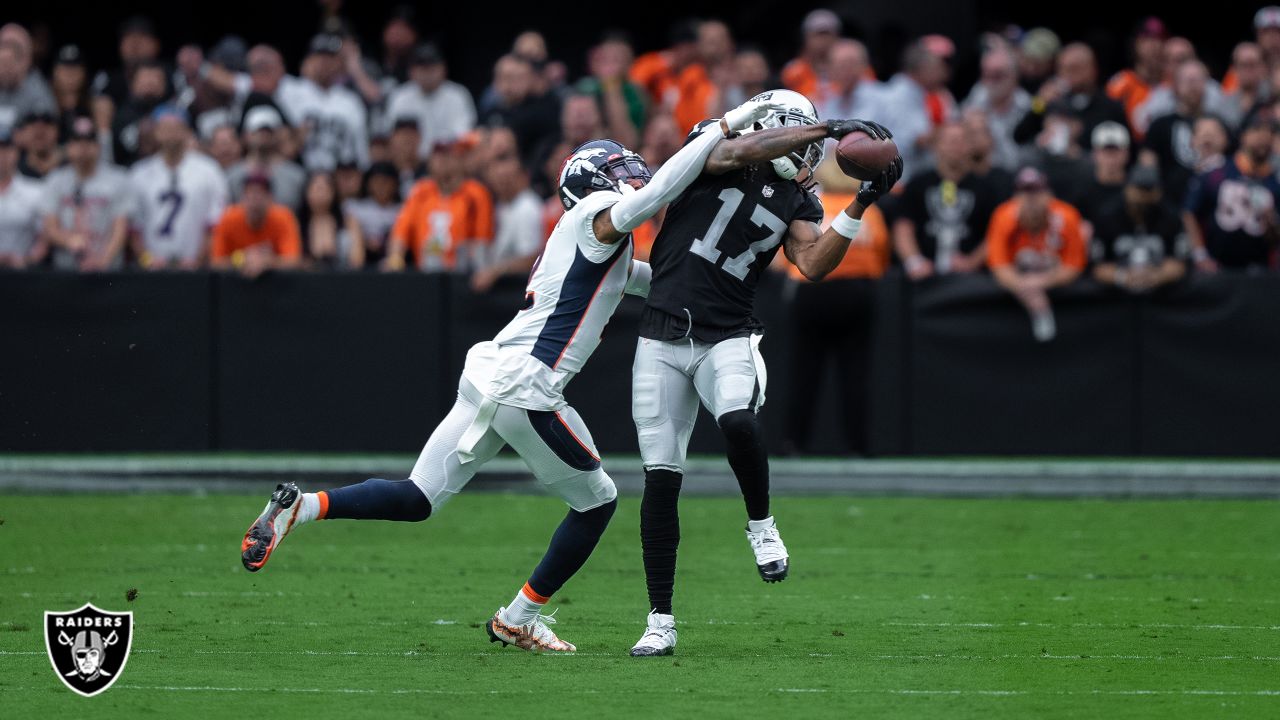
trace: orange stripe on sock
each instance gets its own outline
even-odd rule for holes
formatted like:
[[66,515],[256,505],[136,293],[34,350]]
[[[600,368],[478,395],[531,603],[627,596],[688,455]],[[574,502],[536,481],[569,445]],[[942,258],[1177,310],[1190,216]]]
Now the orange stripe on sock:
[[549,596],[543,596],[534,591],[527,581],[522,588],[522,593],[530,600],[539,604],[545,604],[550,600]]
[[319,502],[319,511],[316,519],[325,519],[329,508],[329,499],[326,491],[321,491],[316,494]]

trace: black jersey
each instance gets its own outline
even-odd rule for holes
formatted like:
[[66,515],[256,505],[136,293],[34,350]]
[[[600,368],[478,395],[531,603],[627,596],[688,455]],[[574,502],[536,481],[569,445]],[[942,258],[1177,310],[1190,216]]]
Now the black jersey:
[[763,329],[753,315],[754,294],[761,275],[775,257],[791,222],[796,220],[823,221],[823,209],[817,197],[793,180],[782,180],[768,163],[718,175],[702,174],[669,206],[661,229],[654,242],[649,260],[653,273],[648,299],[641,319],[640,335],[650,339],[669,340],[690,336],[709,343],[746,335]]

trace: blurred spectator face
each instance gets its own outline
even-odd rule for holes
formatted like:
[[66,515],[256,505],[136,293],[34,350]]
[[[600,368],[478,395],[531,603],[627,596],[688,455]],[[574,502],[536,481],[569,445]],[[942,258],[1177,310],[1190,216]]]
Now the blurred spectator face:
[[266,45],[258,45],[251,49],[247,56],[247,64],[253,90],[265,94],[272,95],[278,87],[279,83],[286,73],[282,57],[276,49]]
[[142,101],[158,101],[163,98],[166,90],[166,80],[163,68],[155,65],[145,65],[136,69],[130,82],[130,93],[134,99]]
[[1225,127],[1216,118],[1210,117],[1198,118],[1193,127],[1192,146],[1200,159],[1205,159],[1221,155],[1225,152],[1228,145],[1228,135]]
[[1022,190],[1017,193],[1019,200],[1019,223],[1023,228],[1032,233],[1038,232],[1046,228],[1048,224],[1051,193],[1046,189],[1036,189],[1032,190]]
[[18,145],[29,152],[42,155],[52,151],[56,148],[58,137],[58,128],[51,118],[42,117],[26,123],[17,135]]
[[685,137],[674,117],[668,114],[661,114],[653,117],[645,128],[643,143],[645,158],[651,168],[655,168],[661,165],[679,150]]
[[1161,64],[1165,40],[1159,36],[1147,34],[1137,36],[1134,43],[1135,61],[1137,65],[1155,68]]
[[1063,49],[1058,58],[1058,74],[1067,84],[1071,92],[1080,93],[1092,93],[1095,87],[1097,76],[1097,69],[1092,50],[1083,44],[1074,43]]
[[524,31],[513,41],[512,52],[535,63],[547,62],[549,56],[545,39],[538,31]]
[[719,65],[729,60],[733,52],[733,42],[729,29],[723,22],[716,20],[709,20],[700,24],[698,29],[697,52],[702,61],[709,65]]
[[250,182],[245,185],[242,195],[242,202],[250,218],[256,221],[252,224],[259,224],[266,215],[273,201],[270,189],[267,185],[259,182]]
[[588,64],[592,75],[597,78],[604,79],[624,77],[634,58],[632,50],[629,44],[619,39],[609,39],[592,49],[589,54]]
[[961,123],[951,122],[938,127],[935,150],[939,166],[944,165],[954,168],[967,166],[971,158],[972,149],[969,143],[967,131]]
[[454,145],[446,147],[437,147],[432,153],[429,159],[429,169],[431,177],[441,185],[446,187],[451,186],[462,180],[465,167],[464,152],[460,147]]
[[150,34],[139,30],[130,30],[121,36],[119,44],[119,53],[122,61],[127,67],[143,62],[154,60],[159,56],[160,46],[158,39]]
[[[208,144],[208,153],[219,165],[225,169],[239,162],[242,156],[242,147],[233,127],[228,126],[220,126],[213,132]],[[259,131],[269,135],[270,131]],[[157,126],[157,138],[160,130]]]
[[446,78],[446,65],[442,62],[427,64],[415,63],[410,68],[410,80],[418,85],[424,92],[429,93],[433,92],[441,86]]
[[865,47],[862,43],[852,40],[840,40],[832,45],[830,51],[830,63],[828,75],[832,83],[838,88],[846,92],[855,88],[866,75],[868,67],[868,59]]
[[171,115],[165,115],[155,120],[153,129],[154,137],[160,150],[166,153],[180,153],[187,145],[190,132],[186,124],[180,119]]
[[1203,102],[1208,80],[1208,72],[1203,64],[1195,60],[1190,60],[1179,67],[1174,79],[1173,89],[1175,98],[1181,106],[1194,112],[1198,112]]
[[17,146],[11,142],[0,143],[0,178],[7,179],[12,178],[16,173],[19,156],[19,152]]
[[334,171],[333,182],[339,197],[342,200],[358,197],[363,183],[363,174],[357,165],[341,165]]
[[384,174],[370,175],[368,182],[368,196],[380,205],[388,205],[394,203],[398,187],[398,182],[395,177]]
[[1185,62],[1195,59],[1196,55],[1194,47],[1190,41],[1182,37],[1175,37],[1167,40],[1163,46],[1164,70],[1166,80],[1172,82],[1176,74],[1177,69]]
[[1280,27],[1269,27],[1258,30],[1256,37],[1257,43],[1261,46],[1268,56],[1273,56],[1280,55]]
[[390,20],[384,28],[382,38],[384,47],[389,54],[398,56],[407,54],[417,43],[417,33],[413,26],[403,18],[397,17]]
[[1237,45],[1233,52],[1232,59],[1232,68],[1236,75],[1240,88],[1253,92],[1260,88],[1266,77],[1267,70],[1261,48],[1257,44],[1245,42]]
[[1129,159],[1129,148],[1112,144],[1102,147],[1095,147],[1092,151],[1092,156],[1096,169],[1096,174],[1111,177],[1122,175]]
[[94,167],[100,151],[99,145],[95,140],[73,139],[66,144],[66,155],[70,164],[82,173],[86,173]]
[[382,135],[371,138],[369,148],[370,163],[389,162],[391,157],[389,146],[389,137]]
[[312,80],[323,87],[328,87],[337,82],[342,72],[342,62],[340,56],[335,53],[322,52],[309,55],[305,62],[309,70],[308,75]]
[[829,10],[822,9],[813,11],[806,17],[802,27],[804,34],[803,48],[802,53],[809,58],[823,58],[832,50],[833,46],[839,39],[839,35],[842,28],[838,17]]
[[491,188],[499,201],[508,201],[516,197],[528,184],[527,176],[517,159],[513,158],[489,164],[484,175],[486,182]]
[[563,135],[568,142],[574,147],[597,137],[601,130],[601,118],[596,101],[590,96],[575,95],[565,99],[562,109],[561,123]]
[[305,189],[305,200],[314,215],[327,214],[336,196],[336,187],[334,177],[326,173],[317,173],[310,178]]
[[66,98],[77,98],[84,87],[87,80],[87,72],[85,66],[81,64],[73,64],[59,63],[54,66],[51,76],[51,82],[53,91],[60,103]]
[[981,61],[981,81],[987,90],[992,102],[998,104],[1006,100],[1014,91],[1017,87],[1017,77],[1015,61],[1011,53],[1003,49],[995,49],[984,54]]
[[9,23],[0,28],[0,43],[11,45],[16,53],[19,77],[25,77],[31,68],[33,45],[31,36],[24,27],[15,23]]
[[421,134],[415,125],[401,125],[394,128],[389,139],[389,151],[393,161],[399,164],[416,164],[418,157],[418,151],[421,144]]
[[13,43],[5,41],[0,41],[0,87],[7,88],[16,88],[21,84],[26,75],[21,57],[21,50]]
[[510,128],[500,127],[491,130],[486,138],[484,150],[486,162],[491,163],[499,162],[518,157],[518,149],[516,137]]
[[763,54],[755,50],[748,50],[737,53],[734,70],[738,83],[745,89],[748,96],[753,96],[765,90],[769,77],[769,65]]
[[534,73],[532,65],[522,58],[513,54],[509,54],[500,58],[495,66],[493,83],[495,91],[502,101],[504,106],[509,108],[519,105],[529,96],[532,90]]
[[1242,132],[1240,139],[1240,149],[1254,162],[1260,164],[1265,163],[1270,157],[1275,136],[1273,124],[1269,120],[1254,122]]
[[948,63],[944,58],[931,52],[925,52],[922,57],[922,61],[917,70],[917,79],[928,91],[936,91],[942,89],[948,81],[950,70]]
[[962,121],[966,131],[970,154],[970,158],[976,163],[985,163],[994,150],[994,138],[992,134],[985,114],[980,110],[971,110],[964,114]]

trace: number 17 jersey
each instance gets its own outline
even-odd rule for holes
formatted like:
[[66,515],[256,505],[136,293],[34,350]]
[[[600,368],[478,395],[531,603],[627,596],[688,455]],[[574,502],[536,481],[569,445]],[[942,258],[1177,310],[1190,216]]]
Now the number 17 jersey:
[[704,342],[718,342],[763,331],[753,314],[754,295],[761,274],[772,263],[792,221],[804,220],[821,223],[824,211],[817,197],[793,180],[783,180],[768,163],[716,175],[704,173],[669,206],[665,219],[651,251],[652,282],[640,326],[640,336],[658,340],[672,340],[689,336]]

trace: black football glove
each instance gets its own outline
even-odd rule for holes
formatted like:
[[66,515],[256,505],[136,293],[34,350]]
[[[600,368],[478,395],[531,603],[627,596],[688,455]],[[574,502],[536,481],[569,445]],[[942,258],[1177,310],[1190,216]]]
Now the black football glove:
[[892,134],[888,129],[876,122],[853,119],[831,119],[826,122],[827,136],[838,140],[855,131],[861,131],[874,139],[883,140],[892,139]]
[[903,162],[901,156],[896,156],[890,165],[875,179],[863,182],[856,196],[856,201],[864,208],[868,207],[885,194],[889,192],[901,176],[903,169]]

